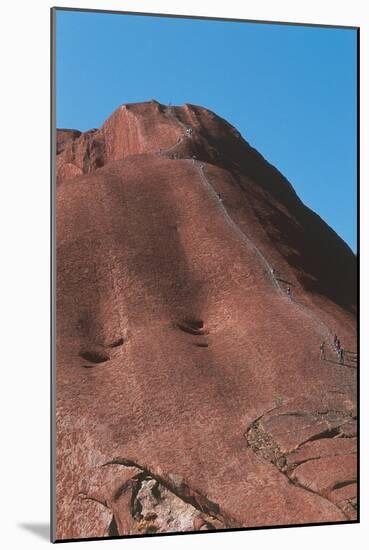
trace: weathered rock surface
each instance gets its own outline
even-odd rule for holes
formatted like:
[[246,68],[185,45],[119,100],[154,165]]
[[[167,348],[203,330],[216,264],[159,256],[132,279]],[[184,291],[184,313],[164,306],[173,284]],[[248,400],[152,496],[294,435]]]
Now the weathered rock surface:
[[[246,434],[248,443],[256,454],[275,465],[294,485],[321,496],[337,505],[349,519],[355,518],[356,502],[357,455],[356,423],[356,413],[354,405],[343,401],[342,396],[328,396],[322,393],[313,400],[306,398],[302,404],[300,399],[289,401],[288,405],[276,407],[252,423]],[[344,429],[348,421],[352,424],[352,432],[348,436]],[[350,485],[349,493],[335,492]],[[315,401],[319,397],[320,405]]]
[[[354,520],[356,516],[356,258],[342,240],[315,214],[303,205],[285,178],[259,155],[227,122],[207,110],[197,106],[167,107],[154,102],[121,106],[99,129],[82,133],[76,130],[57,130],[57,511],[56,538],[63,539],[129,534]],[[335,331],[347,352],[341,366],[331,343]],[[326,361],[319,359],[319,343],[327,341]],[[292,301],[286,295],[287,285],[292,288]]]

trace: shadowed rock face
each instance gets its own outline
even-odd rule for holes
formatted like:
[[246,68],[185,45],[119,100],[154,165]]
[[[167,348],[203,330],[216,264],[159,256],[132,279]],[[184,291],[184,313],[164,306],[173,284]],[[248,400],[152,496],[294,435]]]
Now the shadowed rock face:
[[[356,330],[356,259],[348,247],[320,218],[301,203],[288,181],[243,139],[232,126],[206,109],[197,106],[167,107],[153,101],[119,107],[100,129],[82,133],[76,130],[57,130],[57,539],[131,534],[342,521],[356,518]],[[342,366],[331,343],[336,331],[346,352]],[[319,359],[319,344],[326,340],[326,361]],[[286,294],[288,285],[292,292],[290,300]]]

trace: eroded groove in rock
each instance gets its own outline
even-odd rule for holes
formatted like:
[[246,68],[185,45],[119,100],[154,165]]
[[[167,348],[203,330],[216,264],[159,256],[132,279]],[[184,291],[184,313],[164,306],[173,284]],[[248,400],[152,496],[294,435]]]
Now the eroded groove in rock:
[[335,427],[337,428],[328,429],[318,433],[316,435],[312,436],[301,444],[302,445],[305,443],[315,441],[321,439],[330,439],[336,437],[340,434],[340,427]]
[[97,364],[105,362],[109,360],[109,355],[102,351],[98,351],[94,350],[95,351],[81,351],[79,355],[84,359],[92,363]]
[[209,347],[209,344],[207,343],[200,343],[194,342],[196,343],[192,344],[198,347],[205,348]]
[[122,346],[124,342],[123,338],[120,338],[116,340],[110,344],[109,345],[108,347],[113,348],[117,347]]
[[340,489],[349,485],[356,484],[356,479],[350,479],[352,480],[348,480],[336,483],[332,488],[331,486],[331,491],[333,491],[339,489]]
[[202,320],[188,319],[187,319],[182,322],[177,323],[177,327],[184,332],[186,332],[193,335],[205,335],[206,333],[205,329],[204,328],[204,324]]

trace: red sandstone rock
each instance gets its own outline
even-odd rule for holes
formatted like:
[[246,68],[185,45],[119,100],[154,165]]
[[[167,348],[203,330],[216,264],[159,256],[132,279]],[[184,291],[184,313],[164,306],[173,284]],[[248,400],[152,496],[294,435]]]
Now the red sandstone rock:
[[309,460],[334,456],[343,456],[356,453],[357,449],[357,443],[356,438],[344,438],[340,437],[335,439],[327,438],[320,439],[308,442],[303,445],[295,452],[290,454],[287,461],[292,464],[298,464]]
[[[97,131],[57,131],[57,394],[57,539],[189,529],[298,524],[355,519],[354,488],[348,497],[336,493],[354,472],[353,454],[338,455],[335,437],[354,436],[356,359],[353,353],[342,367],[329,341],[337,331],[346,350],[356,351],[356,261],[348,246],[316,215],[304,206],[283,176],[244,141],[232,126],[206,109],[189,105],[167,108],[155,102],[121,106]],[[290,472],[291,456],[313,451],[317,443],[322,453],[317,471],[306,462]],[[161,491],[165,498],[158,515],[149,491]],[[327,361],[319,360],[319,343],[327,341]],[[302,477],[315,486],[315,493],[304,489]],[[292,302],[285,296],[287,284],[292,288]],[[174,518],[166,514],[172,506]]]
[[355,482],[357,474],[357,460],[355,454],[348,454],[343,460],[342,456],[334,456],[324,457],[306,462],[300,465],[294,470],[293,479],[298,481],[300,485],[308,488],[319,494],[326,496],[337,488],[343,486],[348,483],[351,484]]

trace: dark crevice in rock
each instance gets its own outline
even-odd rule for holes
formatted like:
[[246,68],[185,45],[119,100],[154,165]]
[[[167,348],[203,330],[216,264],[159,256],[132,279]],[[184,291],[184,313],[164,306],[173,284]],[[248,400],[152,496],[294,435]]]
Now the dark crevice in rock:
[[204,329],[204,324],[202,320],[192,319],[185,319],[184,321],[176,324],[177,327],[184,332],[194,335],[202,335],[206,334],[205,330]]
[[129,467],[139,468],[141,472],[125,483],[123,487],[118,490],[115,496],[117,499],[130,488],[131,492],[130,513],[135,523],[136,528],[140,533],[192,530],[206,530],[233,527],[242,527],[232,518],[220,511],[219,505],[211,501],[204,495],[188,486],[183,479],[172,476],[163,477],[154,473],[133,461],[123,458],[117,458],[101,466],[105,466],[114,464]]
[[107,505],[106,501],[102,501],[97,498],[96,498],[92,496],[88,496],[86,493],[82,492],[81,492],[77,494],[81,499],[93,501],[106,507]]
[[[299,460],[295,462],[291,462],[288,466],[287,470],[286,470],[289,476],[298,466],[300,466],[305,463],[325,458],[327,457],[323,456],[318,455],[320,456],[315,456],[311,457],[301,460]],[[357,453],[347,452],[343,452],[341,453],[333,453],[328,455],[329,457],[330,458],[338,456],[348,456]]]
[[119,536],[119,532],[118,530],[116,521],[114,516],[114,514],[111,522],[109,526],[108,535],[109,537],[118,536]]
[[330,490],[333,491],[356,483],[356,480],[354,479],[350,479],[352,480],[347,480],[340,482],[339,482],[332,486]]
[[209,344],[207,343],[193,343],[193,345],[198,347],[205,348],[209,347]]
[[87,173],[89,168],[90,160],[90,145],[88,141],[87,143],[83,158],[83,173]]
[[81,357],[87,361],[91,362],[96,364],[105,362],[109,360],[109,355],[104,352],[100,351],[82,351],[79,353],[80,357]]
[[324,495],[314,490],[308,485],[303,484],[299,482],[296,478],[290,477],[286,474],[289,483],[290,483],[296,487],[309,492],[315,495],[328,501],[342,511],[343,510],[336,505],[336,504],[331,501]]
[[347,435],[342,433],[340,433],[338,437],[337,435],[337,438],[352,439],[354,439],[358,436],[355,434],[351,435]]
[[122,346],[124,342],[123,338],[119,338],[119,339],[115,341],[108,345],[109,348],[113,348],[117,347]]
[[306,443],[323,439],[329,439],[337,437],[340,433],[340,427],[334,427],[336,428],[327,429],[312,436],[299,445],[299,447],[300,447]]
[[113,501],[116,501],[124,494],[130,489],[130,483],[128,482],[118,488],[118,490],[114,493],[113,497]]
[[[288,469],[287,472],[289,476],[298,466],[300,466],[308,462],[315,461],[313,460],[318,460],[322,458],[321,456],[318,456],[314,457],[309,457],[309,458],[294,462],[288,465]],[[330,456],[334,456],[336,455],[332,455]]]
[[133,518],[137,519],[141,519],[142,506],[140,501],[137,496],[142,486],[143,481],[149,477],[144,471],[136,476],[132,480],[132,484],[131,507],[131,514]]
[[210,522],[205,522],[200,528],[199,530],[203,530],[210,531],[216,530],[216,529],[213,524],[209,523]]

